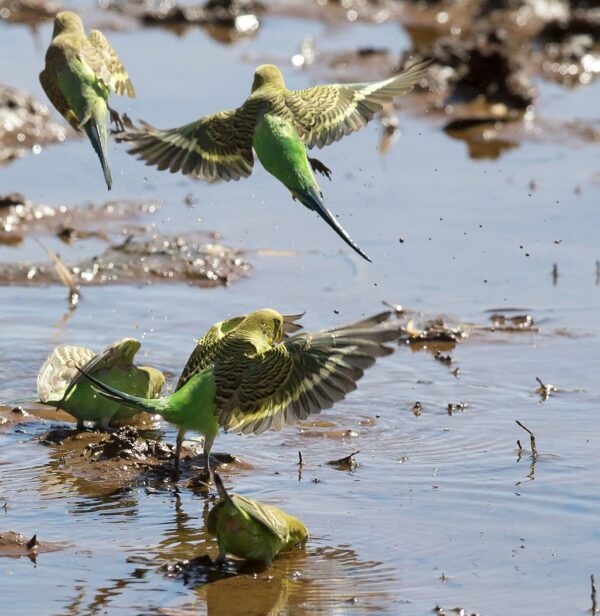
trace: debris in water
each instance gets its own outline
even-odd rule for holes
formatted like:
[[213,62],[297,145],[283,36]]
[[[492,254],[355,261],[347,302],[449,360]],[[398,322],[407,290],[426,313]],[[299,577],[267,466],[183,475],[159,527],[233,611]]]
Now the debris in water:
[[422,405],[420,401],[416,401],[413,405],[411,410],[416,417],[420,416],[422,412]]
[[[530,436],[531,450],[531,457],[533,461],[537,460],[538,454],[536,446],[536,441],[534,433],[520,422],[519,420],[516,420],[517,425],[518,425],[527,432],[528,432]],[[518,442],[521,451],[520,442]]]
[[464,402],[461,402],[457,403],[448,403],[447,406],[447,411],[448,415],[453,415],[455,411],[456,412],[461,412],[465,411],[468,407],[468,404]]
[[596,594],[596,591],[595,578],[593,574],[590,576],[591,586],[591,598],[592,604],[591,611],[592,615],[598,613]]
[[353,458],[361,451],[358,450],[340,459],[328,461],[327,464],[333,466],[338,470],[352,470],[358,466],[358,462]]
[[56,542],[42,542],[37,539],[37,534],[35,534],[29,539],[20,533],[11,531],[0,532],[0,557],[19,558],[26,555],[34,564],[38,555],[43,552],[50,552],[62,550],[69,546]]
[[45,250],[52,260],[54,265],[55,270],[62,284],[69,289],[69,299],[68,297],[69,310],[73,310],[77,307],[80,297],[79,288],[70,270],[65,265],[57,253],[55,253],[42,244],[42,242],[36,238],[37,243]]
[[535,390],[540,396],[543,402],[549,399],[553,393],[557,392],[558,388],[550,384],[544,384],[539,377],[535,377],[540,386]]

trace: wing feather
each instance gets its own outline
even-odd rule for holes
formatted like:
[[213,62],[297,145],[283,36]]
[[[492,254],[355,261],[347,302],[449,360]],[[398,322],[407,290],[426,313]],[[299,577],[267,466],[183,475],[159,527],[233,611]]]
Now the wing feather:
[[310,148],[328,145],[357,130],[364,127],[385,104],[390,102],[396,97],[406,94],[424,75],[429,62],[420,62],[394,77],[379,82],[367,83],[324,85],[316,86],[303,90],[286,92],[286,104],[293,116],[293,120],[304,142]]
[[215,361],[213,370],[216,386],[215,405],[220,425],[229,431],[258,434],[270,428],[277,430],[330,407],[356,388],[356,383],[377,359],[394,351],[384,343],[398,339],[400,326],[379,325],[391,315],[387,312],[354,324],[313,334],[299,334],[261,354],[236,354]]
[[117,94],[134,98],[135,94],[134,88],[130,80],[127,72],[114,49],[103,34],[98,30],[92,30],[82,45],[82,55],[85,61],[95,73],[97,78],[103,81],[105,85]]
[[89,348],[68,345],[56,347],[41,367],[37,377],[37,390],[40,401],[44,402],[61,400],[64,396],[67,387],[74,377],[78,375],[77,367],[82,367],[97,355]]
[[173,173],[180,172],[186,175],[210,181],[221,180],[236,180],[251,175],[254,159],[252,148],[254,125],[253,111],[243,107],[236,109],[217,113],[178,128],[163,130],[157,129],[143,121],[140,128],[129,128],[118,136],[118,140],[130,142],[134,145],[127,151],[150,165],[157,166],[159,170],[168,170]]

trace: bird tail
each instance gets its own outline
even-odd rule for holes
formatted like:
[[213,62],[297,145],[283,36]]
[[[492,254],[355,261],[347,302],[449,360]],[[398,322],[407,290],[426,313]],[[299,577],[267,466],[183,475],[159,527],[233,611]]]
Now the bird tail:
[[129,394],[116,389],[102,382],[77,366],[77,370],[85,377],[93,383],[93,389],[106,398],[118,402],[124,406],[153,414],[157,413],[162,415],[170,410],[169,397],[164,397],[153,399],[143,398]]
[[322,195],[316,187],[312,186],[303,192],[293,192],[293,196],[301,202],[307,208],[315,212],[324,219],[327,223],[351,248],[366,260],[371,262],[371,259],[362,251],[345,230],[337,221],[330,211],[325,207]]
[[108,135],[106,127],[103,120],[98,120],[92,116],[82,127],[85,131],[90,141],[100,160],[104,175],[105,180],[109,191],[112,186],[112,178],[108,160]]
[[222,502],[228,502],[232,500],[226,489],[218,473],[213,472],[214,481],[220,498]]

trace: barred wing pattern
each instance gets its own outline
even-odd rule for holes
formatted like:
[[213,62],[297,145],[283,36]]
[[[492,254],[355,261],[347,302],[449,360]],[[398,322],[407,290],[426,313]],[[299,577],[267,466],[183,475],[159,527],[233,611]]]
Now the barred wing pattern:
[[309,148],[316,146],[320,148],[339,140],[343,137],[366,126],[376,113],[382,110],[384,104],[391,102],[393,98],[406,94],[425,74],[429,62],[420,62],[394,77],[379,82],[351,84],[321,85],[303,90],[286,92],[286,104],[294,117],[294,121],[303,140]]
[[135,92],[126,70],[114,49],[102,33],[98,30],[92,30],[82,46],[82,56],[85,61],[95,73],[96,77],[102,81],[111,90],[120,95],[127,96],[131,98],[135,97]]
[[69,384],[78,374],[77,367],[82,367],[97,355],[92,350],[84,347],[72,346],[60,346],[55,348],[40,369],[37,378],[37,391],[40,401],[44,402],[61,400]]
[[251,356],[229,355],[227,359],[216,361],[213,371],[216,385],[215,406],[220,425],[227,431],[259,434],[268,429],[278,430],[330,407],[356,388],[356,383],[377,359],[394,351],[383,344],[399,337],[399,327],[373,327],[390,316],[389,312],[355,324],[314,334],[300,334],[262,354]]
[[221,180],[236,180],[249,176],[253,170],[254,157],[252,148],[255,116],[251,108],[244,106],[237,109],[221,112],[204,117],[197,121],[174,129],[159,130],[144,122],[139,129],[129,129],[117,138],[122,141],[132,142],[133,146],[128,152],[145,161],[147,165],[155,166],[160,170],[169,169],[173,174],[180,171],[185,175],[210,181]]

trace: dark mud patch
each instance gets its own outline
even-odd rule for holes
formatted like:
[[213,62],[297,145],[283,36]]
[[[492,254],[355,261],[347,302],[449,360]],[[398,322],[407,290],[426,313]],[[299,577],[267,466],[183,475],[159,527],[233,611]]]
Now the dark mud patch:
[[[114,226],[114,222],[134,219],[140,216],[156,212],[159,206],[159,201],[125,200],[114,200],[99,204],[88,204],[80,206],[52,205],[33,202],[20,193],[0,194],[0,242],[9,243],[17,243],[23,239],[25,233],[53,233],[66,243],[70,244],[79,239],[90,237],[106,237],[106,231]],[[122,233],[123,229],[119,226],[118,231]],[[129,234],[133,229],[128,229]]]
[[20,533],[12,531],[0,532],[0,557],[16,558],[27,557],[35,562],[38,554],[63,550],[69,546],[65,543],[41,541],[36,534],[29,538]]
[[[148,239],[130,237],[122,244],[109,246],[103,254],[85,259],[73,264],[64,263],[76,283],[81,286],[130,283],[185,282],[203,287],[227,286],[233,281],[248,274],[250,267],[239,251],[224,246],[213,241],[209,234],[202,233],[174,236],[161,236],[155,235]],[[61,280],[52,263],[8,263],[0,265],[0,285],[23,285],[60,284]]]
[[[55,428],[41,437],[40,441],[52,450],[48,470],[59,480],[75,487],[81,495],[91,497],[102,496],[141,485],[150,491],[169,489],[175,482],[183,485],[202,474],[203,468],[201,448],[184,445],[182,450],[179,475],[174,472],[175,444],[162,442],[157,431],[139,431],[131,426],[124,426],[111,433],[96,431],[80,431],[69,429]],[[211,453],[211,464],[212,468],[239,463],[232,455]]]
[[52,120],[48,107],[23,91],[0,83],[0,167],[30,152],[36,154],[41,153],[43,145],[64,141],[67,136],[66,127],[59,125]]
[[108,3],[107,8],[134,19],[146,26],[159,26],[167,28],[180,35],[191,27],[200,26],[217,41],[224,43],[233,43],[242,38],[253,36],[260,27],[259,14],[265,10],[263,4],[254,0],[209,0],[203,4],[183,4],[172,1],[139,0],[132,2],[120,0]]

